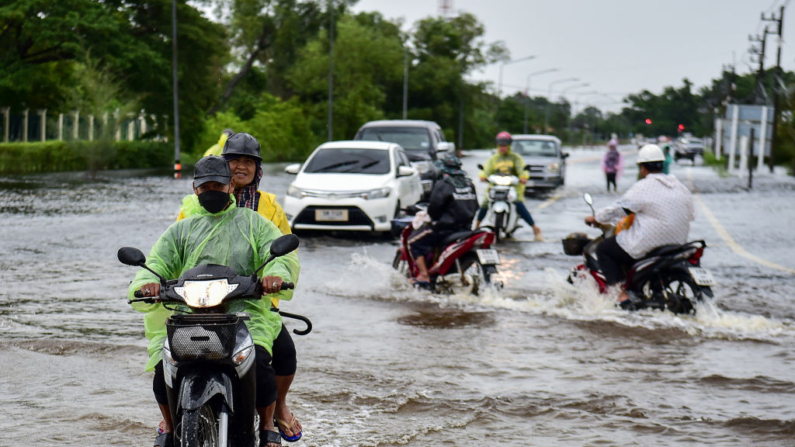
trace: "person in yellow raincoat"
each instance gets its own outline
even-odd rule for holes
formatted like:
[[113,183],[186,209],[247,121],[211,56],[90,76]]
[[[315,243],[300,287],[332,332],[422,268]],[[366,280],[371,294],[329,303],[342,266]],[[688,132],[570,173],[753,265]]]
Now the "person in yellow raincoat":
[[[271,242],[283,234],[275,225],[250,209],[237,206],[234,196],[234,181],[227,161],[218,156],[209,156],[197,161],[194,178],[194,194],[182,204],[188,217],[172,224],[153,246],[147,259],[147,266],[167,279],[177,279],[187,270],[201,264],[217,264],[229,266],[241,275],[249,275],[268,258]],[[270,310],[271,304],[269,297],[238,301],[229,304],[228,312],[247,312],[251,318],[246,324],[256,345],[257,367],[257,410],[260,415],[260,439],[269,439],[268,446],[278,445],[279,434],[274,427],[274,414],[276,395],[276,383],[271,361],[272,344],[283,326],[280,316]],[[163,434],[157,437],[155,445],[171,446],[173,426],[166,396],[162,365],[162,350],[166,334],[165,321],[172,313],[160,304],[139,303],[132,304],[135,309],[145,313],[144,322],[146,335],[149,340],[147,371],[156,371],[153,383],[154,392],[164,418]],[[263,294],[268,295],[279,292],[282,282],[297,282],[300,268],[297,255],[290,253],[271,262],[261,271]],[[134,292],[139,290],[146,296],[159,296],[159,283],[153,274],[143,269],[137,273],[128,290],[128,298],[134,298]],[[283,294],[281,299],[290,299]]]
[[[536,240],[540,242],[543,238],[541,230],[535,223],[529,211],[526,207],[524,203],[525,184],[529,178],[529,174],[525,169],[525,164],[523,158],[518,154],[511,151],[512,137],[508,132],[500,132],[496,138],[498,153],[493,155],[486,163],[479,175],[480,181],[487,182],[487,177],[495,173],[506,175],[513,175],[519,178],[520,184],[516,185],[517,198],[514,202],[518,216],[522,218],[532,229]],[[488,188],[483,202],[476,218],[476,228],[479,228],[482,221],[488,211]]]
[[226,142],[228,138],[235,134],[232,129],[227,128],[220,134],[219,141],[204,152],[203,157],[211,155],[219,156],[221,155]]
[[[276,225],[283,234],[291,234],[291,229],[283,209],[276,200],[276,195],[258,190],[263,174],[261,162],[261,146],[254,136],[242,132],[235,134],[226,141],[222,155],[228,162],[235,182],[235,195],[237,206],[253,209]],[[283,438],[289,442],[297,441],[302,435],[302,427],[299,421],[294,417],[287,404],[286,398],[297,370],[297,361],[295,345],[287,328],[283,325],[273,345],[273,362],[278,390],[275,412],[276,420]],[[177,221],[187,217],[197,208],[192,205],[196,200],[194,195],[185,197]],[[278,307],[280,298],[285,296],[288,301],[292,296],[293,290],[288,290],[271,296],[273,307]]]

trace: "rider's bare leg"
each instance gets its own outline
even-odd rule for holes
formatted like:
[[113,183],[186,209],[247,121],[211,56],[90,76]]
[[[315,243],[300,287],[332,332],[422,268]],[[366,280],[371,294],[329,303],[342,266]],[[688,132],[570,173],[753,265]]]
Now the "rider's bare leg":
[[[275,409],[275,418],[288,424],[292,421],[293,417],[291,412],[286,403],[286,397],[295,375],[284,376],[276,375],[277,391],[277,397]],[[291,428],[284,430],[288,427],[282,427],[288,437],[292,437],[298,435],[302,430],[301,424],[296,420],[295,424]]]
[[415,259],[415,263],[420,273],[415,277],[416,281],[424,281],[429,282],[430,280],[429,275],[424,256],[419,256]]
[[170,409],[168,405],[158,405],[162,414],[163,418],[159,425],[159,427],[163,433],[171,433],[173,430],[173,425],[171,417]]

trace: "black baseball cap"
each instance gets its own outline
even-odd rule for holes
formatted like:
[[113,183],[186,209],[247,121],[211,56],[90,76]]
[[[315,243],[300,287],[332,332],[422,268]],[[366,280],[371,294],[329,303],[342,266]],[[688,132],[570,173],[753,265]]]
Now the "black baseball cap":
[[261,152],[261,146],[257,139],[248,133],[241,132],[231,135],[226,141],[222,153],[227,159],[233,159],[242,156],[247,156],[259,161],[262,161]]
[[203,184],[212,181],[227,185],[231,182],[231,171],[227,161],[221,156],[210,155],[199,160],[195,165],[194,178],[194,186],[198,187]]

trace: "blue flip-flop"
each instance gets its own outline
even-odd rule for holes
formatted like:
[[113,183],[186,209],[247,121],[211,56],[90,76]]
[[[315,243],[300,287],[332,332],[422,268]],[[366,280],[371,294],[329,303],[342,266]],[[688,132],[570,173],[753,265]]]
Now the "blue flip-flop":
[[281,427],[283,425],[289,429],[290,429],[295,425],[296,421],[295,417],[291,413],[291,423],[289,424],[284,421],[278,420],[279,419],[274,419],[275,424],[278,429],[279,433],[284,440],[288,442],[295,442],[301,439],[302,435],[302,431],[297,434],[293,436],[287,436]]
[[428,290],[432,290],[433,288],[430,282],[428,281],[414,281],[413,284],[414,287]]

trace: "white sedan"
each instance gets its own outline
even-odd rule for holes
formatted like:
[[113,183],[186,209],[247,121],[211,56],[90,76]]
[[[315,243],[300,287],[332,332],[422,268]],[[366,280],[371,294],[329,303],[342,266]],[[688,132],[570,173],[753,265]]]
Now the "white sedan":
[[391,220],[397,216],[400,209],[417,203],[423,193],[419,173],[411,165],[402,148],[394,143],[367,141],[337,141],[323,144],[314,151],[303,165],[295,164],[286,167],[285,172],[298,175],[288,189],[283,208],[293,230],[317,230],[390,231]]

